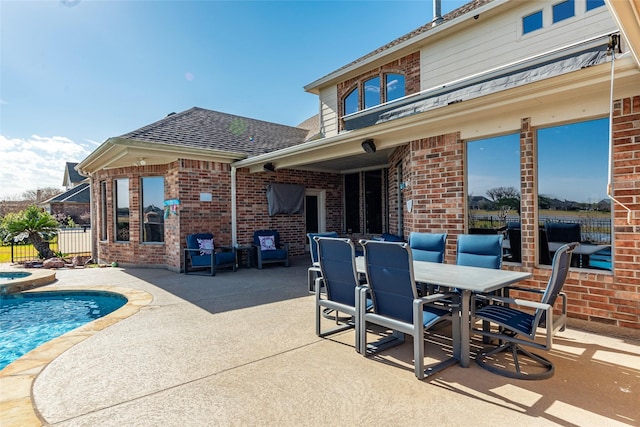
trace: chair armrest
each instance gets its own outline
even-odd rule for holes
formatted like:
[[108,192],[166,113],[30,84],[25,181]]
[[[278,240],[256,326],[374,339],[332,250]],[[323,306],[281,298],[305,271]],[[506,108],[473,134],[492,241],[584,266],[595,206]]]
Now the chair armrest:
[[289,249],[289,244],[287,243],[283,243],[281,242],[280,244],[281,248],[286,250],[288,253]]
[[[533,301],[521,299],[488,295],[478,294],[473,297],[474,301],[478,300],[496,302],[500,302],[504,304],[509,304],[536,309],[548,310],[551,306],[549,304]],[[473,303],[472,307],[476,305]]]
[[532,288],[514,286],[503,287],[504,290],[514,290],[523,292],[527,292],[540,294],[544,294],[545,290],[546,289]]
[[218,246],[214,249],[219,249],[225,252],[235,252],[236,248],[232,246]]

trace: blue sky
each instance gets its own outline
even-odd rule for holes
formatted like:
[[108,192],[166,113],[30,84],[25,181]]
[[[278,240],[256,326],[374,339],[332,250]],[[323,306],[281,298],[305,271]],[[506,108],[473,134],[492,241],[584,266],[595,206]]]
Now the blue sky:
[[[120,135],[159,120],[171,112],[179,112],[195,106],[278,123],[295,126],[318,112],[318,98],[304,91],[302,87],[430,21],[432,17],[432,3],[428,1],[232,1],[114,1],[69,0],[57,1],[1,0],[0,5],[0,199],[32,189],[62,185],[65,161],[80,161],[107,138]],[[467,1],[443,0],[442,12],[447,13]]]

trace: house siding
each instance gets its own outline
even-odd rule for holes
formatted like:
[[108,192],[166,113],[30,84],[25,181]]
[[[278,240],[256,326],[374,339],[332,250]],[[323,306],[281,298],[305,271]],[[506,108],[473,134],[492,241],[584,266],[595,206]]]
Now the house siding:
[[421,50],[421,90],[437,87],[443,84],[502,66],[610,32],[616,32],[617,28],[606,7],[601,7],[585,13],[585,2],[576,2],[576,16],[554,24],[545,21],[545,27],[522,36],[521,18],[542,8],[544,18],[551,16],[551,2],[517,2],[518,6],[507,13],[487,18],[481,15],[472,28],[468,27],[456,32],[450,33],[433,43],[426,44]]

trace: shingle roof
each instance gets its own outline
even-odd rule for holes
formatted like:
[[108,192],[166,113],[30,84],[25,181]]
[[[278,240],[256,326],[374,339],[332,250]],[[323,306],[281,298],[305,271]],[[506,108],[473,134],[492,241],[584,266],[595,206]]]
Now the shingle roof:
[[[69,184],[76,184],[81,182],[87,179],[74,169],[78,164],[78,163],[67,162],[65,168],[66,166],[66,171],[69,182]],[[63,183],[63,185],[68,185],[65,183]]]
[[156,122],[121,136],[118,138],[167,144],[175,146],[216,150],[241,153],[252,156],[261,154],[303,143],[309,133],[309,129],[302,129],[200,108],[194,107],[188,110],[178,113],[173,113]]
[[85,182],[74,187],[44,202],[45,203],[58,203],[62,202],[83,203],[90,203],[90,191],[89,186],[90,184]]
[[[333,74],[350,67],[408,40],[426,32],[433,28],[432,21],[406,34],[351,62],[341,67],[330,74]],[[442,16],[444,22],[450,21],[482,6],[494,0],[473,0]]]

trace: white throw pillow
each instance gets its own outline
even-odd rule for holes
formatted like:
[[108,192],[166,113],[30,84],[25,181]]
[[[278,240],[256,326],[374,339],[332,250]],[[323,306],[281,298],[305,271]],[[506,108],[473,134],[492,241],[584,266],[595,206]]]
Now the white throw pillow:
[[276,250],[275,241],[275,236],[271,235],[269,236],[258,236],[260,242],[261,250],[265,251],[270,250]]
[[200,255],[202,256],[206,255],[210,255],[214,249],[214,246],[213,239],[197,239],[200,251]]

